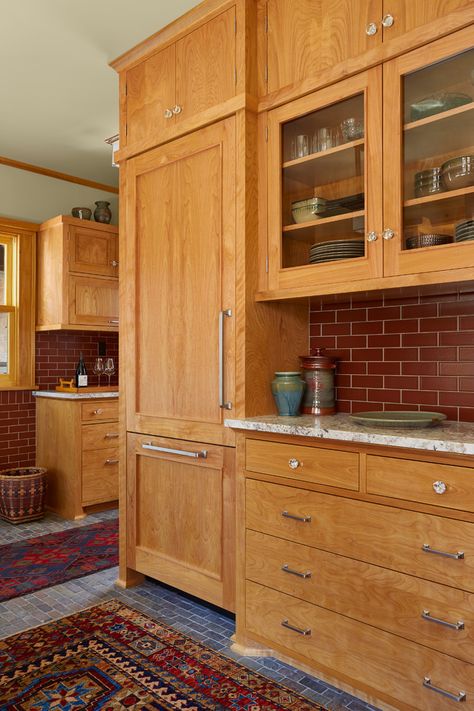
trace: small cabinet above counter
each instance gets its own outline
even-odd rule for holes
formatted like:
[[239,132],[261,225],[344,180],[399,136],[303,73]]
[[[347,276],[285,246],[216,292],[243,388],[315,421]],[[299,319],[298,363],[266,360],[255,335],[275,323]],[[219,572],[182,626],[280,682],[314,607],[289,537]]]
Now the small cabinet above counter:
[[67,216],[58,216],[42,224],[38,232],[37,253],[37,311],[36,330],[91,330],[118,331],[118,230],[116,226],[82,220]]

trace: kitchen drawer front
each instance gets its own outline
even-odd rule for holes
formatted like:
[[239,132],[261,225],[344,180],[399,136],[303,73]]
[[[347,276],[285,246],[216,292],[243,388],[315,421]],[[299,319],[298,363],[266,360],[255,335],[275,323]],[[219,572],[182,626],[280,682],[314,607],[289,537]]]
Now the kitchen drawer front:
[[[397,572],[249,530],[246,535],[246,578],[252,581],[398,635],[474,664],[474,595]],[[443,625],[439,620],[449,623]]]
[[82,435],[82,451],[96,450],[101,449],[108,449],[118,444],[119,439],[118,422],[112,422],[110,423],[83,425],[81,429]]
[[[474,524],[444,518],[351,499],[248,479],[246,483],[246,527],[258,531],[342,555],[470,591],[474,591]],[[449,555],[440,555],[432,551],[438,551]]]
[[90,401],[81,404],[81,421],[118,420],[118,400],[114,399],[99,401],[92,399]]
[[252,471],[280,477],[284,477],[357,491],[359,487],[359,454],[352,452],[346,452],[258,440],[246,439],[246,469]]
[[[248,581],[246,587],[246,624],[248,632],[273,646],[277,646],[285,653],[302,655],[309,663],[315,663],[317,667],[344,675],[345,679],[353,680],[355,685],[367,685],[379,692],[378,696],[399,708],[421,711],[442,711],[452,709],[454,704],[452,700],[423,686],[424,677],[428,677],[433,685],[456,695],[463,691],[466,695],[465,709],[474,709],[474,667],[470,664],[383,631]],[[297,628],[300,632],[289,629],[281,623]]]
[[369,455],[367,459],[367,493],[396,498],[466,511],[474,511],[474,469],[460,466],[455,466]]
[[82,457],[82,505],[89,505],[118,499],[118,447],[101,450],[83,452]]

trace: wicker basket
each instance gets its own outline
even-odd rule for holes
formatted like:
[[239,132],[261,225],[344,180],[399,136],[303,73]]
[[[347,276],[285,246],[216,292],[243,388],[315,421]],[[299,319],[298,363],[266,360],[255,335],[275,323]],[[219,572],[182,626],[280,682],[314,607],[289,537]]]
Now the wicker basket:
[[47,485],[47,469],[43,468],[28,467],[0,471],[0,518],[15,524],[35,520],[44,517],[45,500]]

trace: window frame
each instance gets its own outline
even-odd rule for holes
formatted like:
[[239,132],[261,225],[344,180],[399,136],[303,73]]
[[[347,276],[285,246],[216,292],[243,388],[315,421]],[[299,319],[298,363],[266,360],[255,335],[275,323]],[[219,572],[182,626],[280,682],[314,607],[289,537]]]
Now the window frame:
[[35,389],[35,298],[36,282],[35,278],[36,232],[38,225],[11,220],[0,217],[0,243],[6,245],[5,274],[6,279],[5,304],[0,304],[0,313],[9,313],[8,373],[0,374],[0,391],[6,390]]

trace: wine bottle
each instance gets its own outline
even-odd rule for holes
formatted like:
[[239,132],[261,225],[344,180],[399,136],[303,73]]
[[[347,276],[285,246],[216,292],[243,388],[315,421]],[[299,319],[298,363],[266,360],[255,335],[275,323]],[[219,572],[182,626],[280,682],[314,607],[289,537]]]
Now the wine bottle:
[[88,379],[87,370],[83,358],[83,354],[84,353],[80,352],[79,360],[76,366],[75,375],[76,387],[79,388],[83,387],[87,387],[88,383]]

